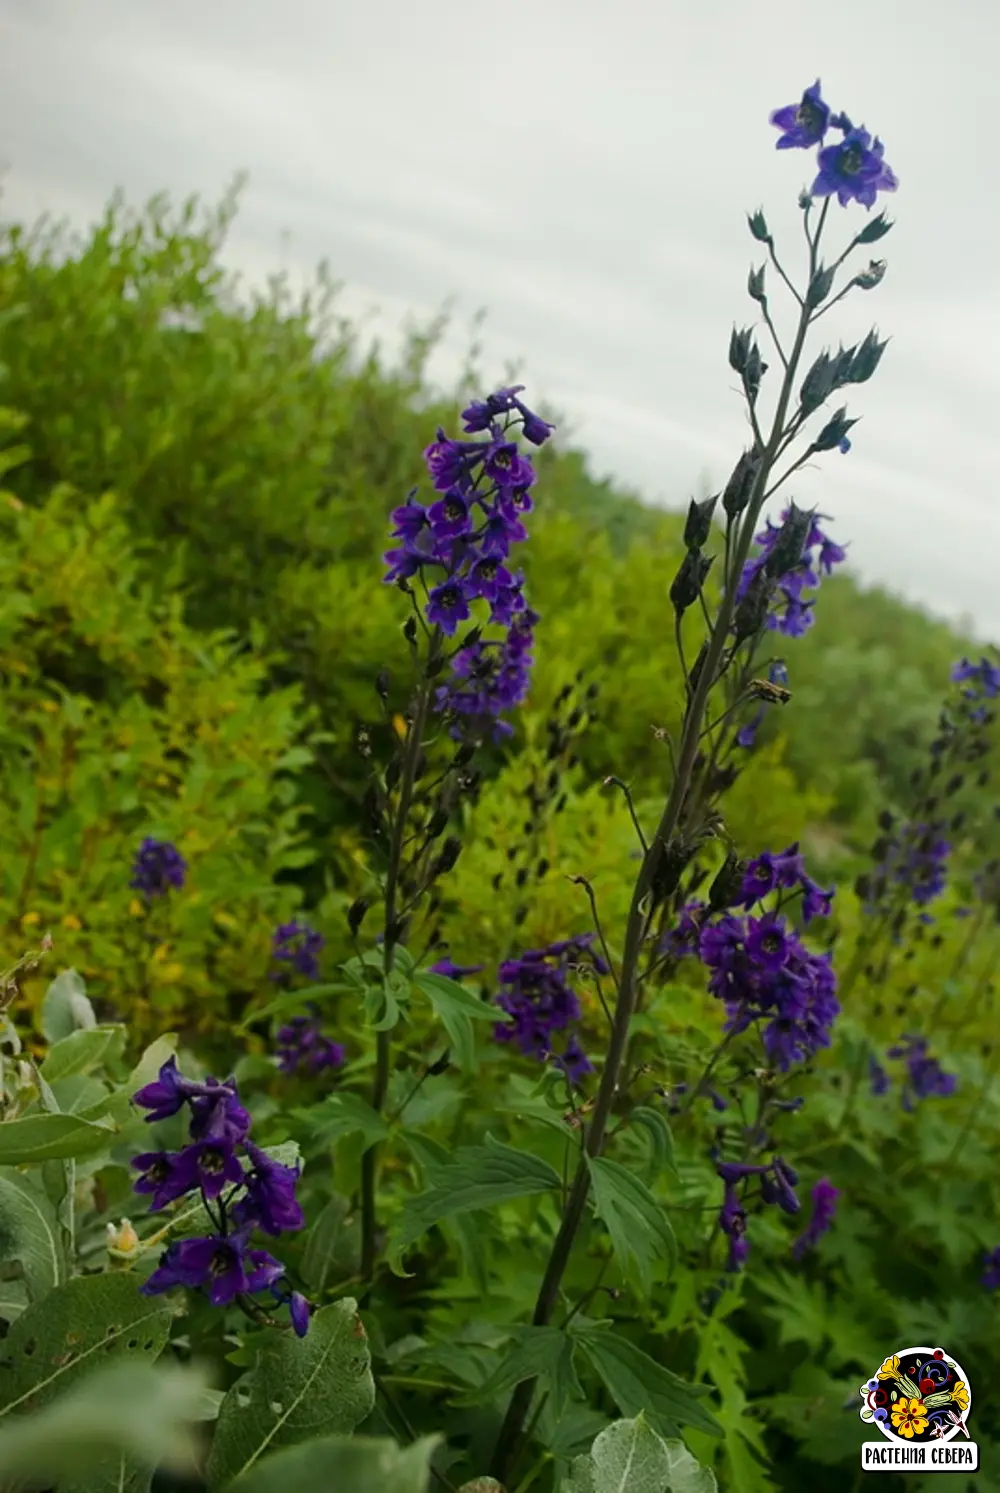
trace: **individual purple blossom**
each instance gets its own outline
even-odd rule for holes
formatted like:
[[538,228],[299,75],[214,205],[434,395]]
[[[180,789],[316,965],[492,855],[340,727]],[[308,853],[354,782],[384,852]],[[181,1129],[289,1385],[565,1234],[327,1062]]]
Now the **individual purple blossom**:
[[308,980],[316,981],[320,975],[319,956],[327,943],[325,937],[305,922],[293,921],[277,926],[272,938],[272,959],[283,966],[291,964],[291,969],[280,967],[271,972],[270,979],[283,982],[293,972]]
[[521,418],[522,432],[525,438],[537,446],[543,444],[554,430],[554,426],[543,420],[522,403],[516,396],[522,391],[524,386],[512,386],[496,392],[483,401],[473,401],[462,413],[463,427],[468,434],[487,430],[500,415],[517,411]]
[[1000,666],[984,656],[974,663],[965,657],[955,665],[950,676],[953,682],[971,686],[961,692],[968,700],[994,699],[1000,696]]
[[479,972],[483,969],[485,965],[464,966],[456,964],[448,957],[442,957],[429,967],[431,972],[459,982],[466,977]]
[[747,1235],[747,1218],[734,1186],[727,1186],[719,1216],[718,1224],[730,1243],[726,1265],[726,1273],[737,1273],[746,1265],[750,1247]]
[[197,1190],[210,1201],[217,1199],[226,1188],[243,1182],[243,1169],[230,1142],[200,1141],[175,1153],[148,1153],[136,1158],[132,1164],[143,1173],[135,1188],[136,1192],[153,1190],[154,1195],[149,1211],[157,1211],[175,1199]]
[[786,106],[772,112],[769,117],[769,123],[783,132],[776,143],[777,149],[809,148],[821,142],[831,122],[829,108],[820,96],[820,79],[816,83],[805,90],[799,103]]
[[786,569],[775,571],[774,564],[780,565],[782,551],[779,547],[787,531],[801,523],[803,514],[792,504],[782,512],[779,526],[767,520],[764,529],[754,536],[760,553],[745,562],[737,590],[737,599],[742,600],[761,571],[766,570],[776,588],[766,621],[767,629],[793,637],[801,636],[812,626],[814,598],[804,598],[803,590],[819,588],[823,574],[830,575],[834,566],[846,559],[846,551],[832,541],[819,524],[828,521],[821,515],[814,515],[806,533],[799,558]]
[[986,1289],[995,1290],[1000,1288],[1000,1246],[984,1256],[985,1270],[981,1278],[982,1284]]
[[248,1141],[246,1150],[252,1164],[246,1179],[246,1197],[238,1206],[241,1210],[240,1219],[252,1222],[273,1236],[302,1229],[304,1222],[303,1210],[294,1194],[301,1168],[285,1166]]
[[130,887],[141,892],[149,899],[165,895],[171,887],[180,891],[184,884],[188,864],[172,843],[147,837],[141,843],[133,864]]
[[288,1302],[292,1326],[298,1338],[303,1338],[307,1335],[311,1316],[315,1306],[300,1292],[292,1292]]
[[249,1295],[271,1286],[284,1272],[284,1267],[263,1250],[249,1249],[247,1233],[239,1232],[228,1235],[213,1234],[207,1237],[185,1240],[171,1245],[165,1252],[158,1267],[140,1289],[143,1295],[153,1296],[178,1286],[205,1290],[212,1305],[219,1307],[228,1305],[239,1295]]
[[914,1100],[922,1100],[932,1097],[949,1097],[955,1092],[957,1085],[956,1075],[945,1073],[937,1059],[929,1056],[927,1039],[911,1034],[902,1036],[900,1043],[888,1049],[887,1056],[891,1059],[903,1059],[906,1065],[902,1102],[903,1108],[909,1112],[913,1109]]
[[749,956],[763,969],[777,971],[782,968],[788,957],[789,939],[783,919],[772,912],[759,919],[749,917],[747,925],[746,949]]
[[821,1236],[830,1229],[835,1215],[840,1190],[825,1178],[821,1178],[811,1190],[812,1212],[810,1220],[803,1233],[797,1238],[792,1247],[792,1254],[797,1259],[816,1246]]
[[873,1097],[880,1097],[886,1093],[891,1086],[891,1080],[887,1070],[872,1056],[869,1061],[869,1075],[870,1091]]
[[822,149],[818,156],[819,172],[811,188],[812,196],[836,195],[841,206],[847,206],[853,199],[868,208],[874,205],[878,193],[895,191],[898,185],[896,176],[884,161],[884,146],[878,138],[874,140],[864,128],[855,128],[847,132],[840,143]]
[[325,1070],[342,1066],[345,1059],[345,1048],[321,1031],[318,1014],[315,1007],[310,1007],[311,1014],[296,1016],[277,1030],[275,1051],[280,1072],[290,1075],[300,1071],[313,1076]]
[[178,1072],[176,1056],[172,1056],[160,1067],[157,1079],[142,1087],[133,1097],[134,1103],[151,1111],[146,1117],[148,1123],[152,1123],[168,1118],[178,1113],[191,1097],[211,1093],[206,1085],[185,1078]]

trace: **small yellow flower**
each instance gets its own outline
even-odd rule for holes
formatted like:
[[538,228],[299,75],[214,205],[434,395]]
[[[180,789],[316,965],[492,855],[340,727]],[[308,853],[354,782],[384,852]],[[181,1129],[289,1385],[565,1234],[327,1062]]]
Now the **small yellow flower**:
[[927,1410],[921,1399],[911,1399],[903,1397],[891,1410],[892,1423],[898,1433],[909,1439],[916,1435],[922,1434],[927,1425]]
[[61,920],[62,926],[73,931],[79,931],[83,926],[81,920],[74,914],[65,914]]
[[59,709],[59,705],[56,701],[46,700],[41,702],[41,708],[48,713],[57,713]]
[[958,1381],[952,1390],[952,1397],[954,1402],[963,1413],[969,1408],[969,1391],[965,1381]]
[[130,1259],[141,1249],[141,1241],[136,1231],[128,1219],[122,1219],[121,1224],[117,1227],[112,1223],[107,1223],[107,1249],[110,1256],[120,1259]]
[[392,724],[397,735],[403,740],[407,734],[407,725],[403,715],[397,714],[393,716]]
[[23,927],[34,925],[40,923],[40,914],[36,912],[29,912],[22,917],[21,922]]
[[142,902],[138,898],[134,898],[130,901],[128,910],[130,915],[137,917],[142,916],[145,910]]
[[899,1373],[900,1360],[898,1355],[894,1355],[885,1359],[876,1377],[881,1380],[889,1379],[897,1377]]

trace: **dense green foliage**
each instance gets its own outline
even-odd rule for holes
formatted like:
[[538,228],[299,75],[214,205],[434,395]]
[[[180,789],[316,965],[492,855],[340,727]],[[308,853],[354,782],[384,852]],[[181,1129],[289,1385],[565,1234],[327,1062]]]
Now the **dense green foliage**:
[[[10,228],[0,245],[0,970],[50,930],[55,951],[17,981],[19,1031],[39,1056],[64,1032],[52,1028],[41,999],[55,969],[76,969],[103,1023],[121,1035],[64,1081],[56,1106],[91,1126],[48,1153],[61,1169],[47,1176],[34,1204],[59,1246],[52,1279],[20,1235],[0,1232],[1,1316],[16,1316],[52,1287],[67,1285],[73,1250],[86,1267],[100,1263],[107,1224],[135,1211],[127,1158],[139,1147],[142,1126],[123,1103],[142,1044],[168,1030],[212,1072],[233,1070],[252,1095],[265,1144],[294,1140],[306,1165],[309,1226],[288,1257],[316,1298],[327,1303],[313,1323],[332,1334],[360,1292],[353,1208],[363,1154],[388,1136],[386,1217],[398,1275],[365,1312],[374,1370],[388,1397],[314,1433],[404,1439],[442,1431],[463,1448],[459,1482],[484,1468],[500,1407],[519,1377],[548,1372],[551,1396],[537,1424],[548,1459],[572,1490],[605,1486],[581,1463],[617,1452],[588,1448],[617,1413],[671,1488],[708,1488],[676,1438],[736,1493],[841,1489],[855,1475],[859,1385],[903,1341],[943,1344],[968,1367],[976,1393],[976,1436],[992,1458],[975,1486],[1000,1489],[1000,1416],[994,1306],[979,1283],[981,1253],[1000,1244],[1000,1197],[993,1179],[992,918],[952,918],[973,872],[999,841],[993,814],[963,787],[955,807],[969,804],[957,862],[937,928],[876,987],[854,983],[836,1042],[780,1142],[809,1184],[823,1174],[842,1194],[837,1224],[819,1250],[800,1264],[788,1257],[791,1233],[768,1215],[755,1221],[752,1267],[714,1306],[705,1305],[720,1268],[711,1251],[718,1189],[707,1151],[727,1148],[732,1112],[626,1126],[618,1155],[644,1176],[638,1208],[662,1185],[669,1219],[658,1250],[625,1248],[634,1220],[609,1170],[597,1190],[606,1291],[593,1289],[592,1261],[570,1268],[568,1298],[587,1301],[573,1332],[510,1327],[529,1317],[575,1130],[561,1091],[470,1022],[473,1095],[454,1067],[387,1124],[366,1107],[372,1057],[357,992],[334,971],[353,953],[344,911],[373,889],[373,870],[363,823],[366,763],[356,738],[364,723],[377,757],[403,728],[408,666],[398,593],[380,583],[388,513],[421,478],[421,451],[478,380],[471,368],[460,390],[433,392],[424,379],[435,328],[415,336],[397,368],[361,347],[322,276],[314,295],[294,304],[280,283],[247,304],[227,282],[216,259],[233,204],[202,221],[158,202],[133,221],[116,205],[90,238]],[[609,774],[628,780],[640,818],[664,797],[667,751],[658,727],[674,731],[683,690],[666,593],[682,552],[679,521],[597,483],[580,452],[545,447],[525,567],[541,615],[534,686],[511,743],[489,749],[483,783],[463,808],[460,868],[443,885],[437,905],[409,938],[415,956],[433,933],[445,938],[452,958],[486,966],[485,981],[514,948],[543,944],[593,925],[587,896],[570,878],[585,875],[609,929],[622,927],[634,876],[632,822]],[[727,799],[728,830],[747,854],[801,840],[815,876],[837,884],[837,967],[847,968],[860,910],[851,890],[884,807],[905,808],[912,774],[925,758],[950,668],[968,647],[944,625],[846,577],[823,587],[816,628],[787,649],[792,691]],[[264,1057],[272,929],[298,912],[328,937],[323,979],[338,980],[329,1020],[350,1061],[337,1088],[278,1077]],[[719,1038],[718,1006],[685,968],[654,994],[637,1027],[648,1075],[644,1105],[703,1063]],[[906,1030],[925,1031],[958,1093],[915,1107],[868,1094],[865,1064]],[[497,1193],[488,1234],[474,1214],[415,1206],[490,1176],[490,1146],[521,1144],[541,1171]],[[190,865],[185,889],[151,909],[128,888],[131,859],[144,834],[176,842]],[[443,1047],[433,998],[404,968],[405,998],[413,1003],[408,1050],[389,1090],[389,1112],[401,1111],[424,1062]],[[589,698],[560,760],[564,795],[558,814],[526,812],[527,794],[548,772],[546,723],[566,685]],[[230,1390],[220,1429],[246,1411],[233,1385],[264,1335],[233,1327],[217,1387]],[[376,1451],[387,1488],[418,1489],[431,1448]],[[207,1307],[184,1321],[185,1352],[219,1357],[216,1323]],[[0,1150],[0,1188],[23,1189],[29,1155]],[[506,868],[530,841],[530,863],[548,865],[526,894]],[[208,1469],[221,1487],[245,1466],[219,1439]],[[583,990],[587,1032],[602,1033],[599,1001]],[[80,1219],[60,1238],[67,1190],[80,1198]],[[383,715],[373,685],[389,669],[388,706]]]

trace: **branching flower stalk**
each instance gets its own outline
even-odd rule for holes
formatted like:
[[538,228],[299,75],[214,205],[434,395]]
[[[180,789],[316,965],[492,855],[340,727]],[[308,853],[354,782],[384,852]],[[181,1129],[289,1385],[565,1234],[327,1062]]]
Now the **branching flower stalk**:
[[[532,1324],[548,1326],[558,1302],[561,1285],[584,1214],[590,1189],[589,1160],[601,1156],[610,1117],[619,1093],[639,987],[640,961],[656,907],[676,890],[693,848],[681,831],[704,732],[709,697],[742,640],[758,631],[771,597],[763,581],[759,587],[761,616],[757,625],[730,638],[735,618],[748,607],[738,590],[776,464],[794,432],[802,412],[813,413],[841,383],[868,378],[882,353],[879,343],[858,377],[851,378],[852,361],[863,350],[853,349],[832,359],[825,353],[809,372],[791,421],[789,408],[810,324],[833,286],[833,272],[821,266],[819,251],[832,191],[844,205],[853,198],[871,206],[878,189],[892,190],[897,182],[882,162],[882,148],[842,116],[835,124],[844,131],[844,143],[819,152],[821,170],[812,192],[826,197],[814,232],[809,232],[809,197],[802,199],[808,254],[808,283],[801,295],[777,266],[800,308],[794,338],[787,356],[782,353],[783,377],[769,433],[764,441],[755,408],[760,379],[766,370],[750,332],[733,334],[729,360],[742,377],[755,439],[736,470],[742,477],[743,501],[727,503],[725,586],[713,627],[688,677],[688,700],[672,784],[660,820],[644,854],[631,899],[618,974],[612,1030],[598,1090],[577,1170],[537,1297]],[[504,1483],[519,1452],[537,1381],[529,1379],[516,1386],[498,1438],[490,1471]],[[699,548],[690,551],[670,595],[677,609],[679,595],[688,603],[699,595],[708,570]],[[839,411],[812,444],[812,450],[843,448],[849,423]],[[773,243],[761,213],[749,220],[754,237],[766,244],[776,265]],[[876,219],[851,242],[867,242],[887,231],[884,219]],[[791,144],[816,144],[827,127],[828,109],[818,127]],[[805,119],[810,107],[808,94],[797,112]],[[847,178],[834,179],[842,167]]]

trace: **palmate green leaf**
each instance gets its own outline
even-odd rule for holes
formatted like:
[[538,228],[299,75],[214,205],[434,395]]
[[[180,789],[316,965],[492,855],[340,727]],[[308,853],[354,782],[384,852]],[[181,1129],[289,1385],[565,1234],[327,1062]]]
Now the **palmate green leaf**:
[[348,1135],[360,1134],[365,1142],[364,1150],[381,1141],[389,1133],[385,1120],[360,1096],[344,1090],[330,1096],[318,1105],[294,1111],[294,1118],[307,1126],[310,1141],[319,1144],[330,1144]]
[[14,1171],[0,1172],[0,1267],[15,1261],[20,1264],[28,1300],[35,1301],[65,1280],[66,1270],[60,1227],[54,1207],[44,1191],[34,1185],[32,1179]]
[[88,1120],[78,1116],[47,1113],[0,1122],[0,1166],[12,1166],[62,1159],[78,1159],[94,1155],[110,1146],[116,1130],[109,1124]]
[[167,1342],[172,1309],[139,1294],[137,1276],[125,1272],[78,1277],[54,1289],[19,1316],[0,1345],[0,1425],[6,1415],[40,1408],[82,1376],[114,1357],[147,1362],[156,1358]]
[[507,1393],[525,1379],[539,1378],[549,1394],[554,1413],[559,1416],[570,1399],[583,1399],[583,1393],[573,1365],[574,1341],[565,1331],[554,1327],[524,1326],[516,1332],[516,1346],[506,1353],[496,1371],[482,1386],[458,1400],[458,1404],[481,1404]]
[[555,1189],[561,1185],[559,1176],[548,1163],[529,1153],[506,1146],[487,1135],[485,1144],[458,1148],[444,1164],[430,1189],[407,1200],[390,1236],[388,1255],[392,1269],[397,1270],[403,1252],[437,1222],[460,1213],[486,1208],[498,1203]]
[[314,1313],[306,1338],[289,1335],[274,1336],[260,1351],[255,1366],[230,1389],[222,1404],[206,1472],[210,1489],[219,1489],[252,1470],[268,1452],[315,1437],[348,1434],[373,1410],[375,1393],[368,1344],[355,1299],[345,1298]]
[[605,1158],[588,1158],[596,1214],[607,1225],[617,1259],[626,1277],[638,1285],[647,1296],[652,1285],[652,1261],[658,1258],[676,1262],[677,1249],[674,1233],[664,1210],[641,1180],[621,1164]]
[[88,1074],[110,1061],[120,1058],[124,1050],[127,1029],[121,1024],[97,1026],[72,1032],[52,1045],[41,1067],[42,1076],[51,1084],[76,1075]]
[[447,1034],[458,1065],[465,1072],[475,1072],[475,1042],[472,1021],[484,1021],[494,1024],[511,1020],[507,1013],[479,999],[457,981],[430,971],[422,971],[415,977],[414,984],[430,1001]]
[[50,1044],[56,1043],[77,1030],[94,1028],[97,1023],[92,1004],[87,996],[84,981],[75,969],[68,969],[61,972],[47,988],[41,1007],[41,1022],[43,1034]]
[[702,1467],[680,1441],[665,1441],[649,1424],[641,1411],[635,1419],[615,1422],[598,1435],[589,1454],[575,1459],[563,1493],[715,1493],[717,1486],[712,1470]]
[[78,1383],[36,1413],[13,1416],[0,1425],[0,1477],[58,1480],[60,1493],[97,1493],[103,1489],[148,1489],[152,1470],[165,1461],[181,1466],[187,1460],[184,1428],[198,1419],[204,1384],[201,1373],[188,1367],[117,1363],[81,1375]]
[[613,1330],[593,1323],[577,1326],[573,1333],[624,1416],[636,1416],[643,1410],[656,1432],[669,1439],[675,1436],[679,1427],[689,1425],[713,1435],[722,1435],[722,1426],[701,1402],[704,1387],[691,1385],[663,1367],[628,1340]]
[[437,1436],[423,1437],[402,1449],[387,1439],[353,1438],[330,1436],[307,1441],[264,1458],[247,1474],[230,1485],[232,1493],[353,1493],[427,1493],[431,1455],[441,1438]]

